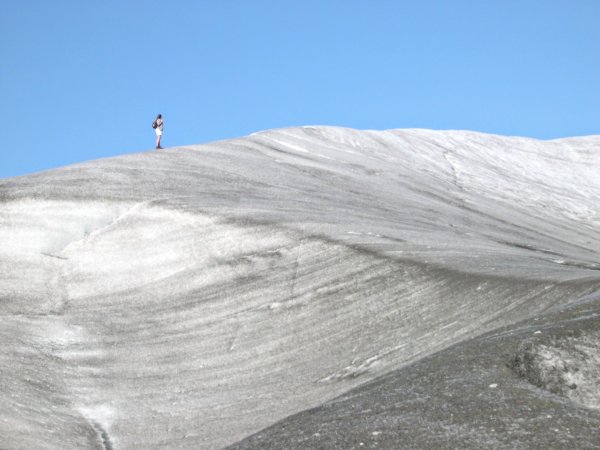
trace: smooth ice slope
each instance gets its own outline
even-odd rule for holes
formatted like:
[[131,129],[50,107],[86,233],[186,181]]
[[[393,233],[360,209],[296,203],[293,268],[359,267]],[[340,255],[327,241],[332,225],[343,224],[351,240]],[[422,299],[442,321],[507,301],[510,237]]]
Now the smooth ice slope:
[[367,131],[322,127],[274,130],[234,140],[90,162],[40,174],[0,181],[0,345],[4,349],[0,357],[0,438],[5,448],[219,448],[240,440],[294,413],[318,406],[358,386],[457,343],[471,343],[476,336],[571,303],[600,290],[600,216],[596,210],[600,193],[600,136],[546,142],[473,133],[419,130]]

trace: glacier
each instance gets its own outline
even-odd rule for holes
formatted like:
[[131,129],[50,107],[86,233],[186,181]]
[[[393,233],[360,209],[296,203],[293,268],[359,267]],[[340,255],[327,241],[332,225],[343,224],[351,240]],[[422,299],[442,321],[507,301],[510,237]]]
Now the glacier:
[[271,130],[236,139],[120,156],[0,181],[0,385],[0,447],[9,449],[122,448],[492,448],[599,447],[600,443],[600,212],[600,135],[546,141],[462,131],[407,130],[365,131],[334,127],[308,126]]

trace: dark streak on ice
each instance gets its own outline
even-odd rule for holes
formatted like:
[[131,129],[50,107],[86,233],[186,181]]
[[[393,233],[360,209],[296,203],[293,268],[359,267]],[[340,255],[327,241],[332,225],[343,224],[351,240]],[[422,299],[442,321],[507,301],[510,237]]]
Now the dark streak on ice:
[[97,433],[102,445],[103,445],[104,450],[114,450],[108,434],[106,430],[98,423],[94,421],[90,422],[96,432]]

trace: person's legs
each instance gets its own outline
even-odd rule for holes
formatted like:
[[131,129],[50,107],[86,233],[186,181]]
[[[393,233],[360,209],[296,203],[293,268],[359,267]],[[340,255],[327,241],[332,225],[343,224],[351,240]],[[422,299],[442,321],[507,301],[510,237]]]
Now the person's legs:
[[157,149],[163,148],[160,146],[161,142],[162,133],[159,132],[161,131],[157,131],[156,148]]

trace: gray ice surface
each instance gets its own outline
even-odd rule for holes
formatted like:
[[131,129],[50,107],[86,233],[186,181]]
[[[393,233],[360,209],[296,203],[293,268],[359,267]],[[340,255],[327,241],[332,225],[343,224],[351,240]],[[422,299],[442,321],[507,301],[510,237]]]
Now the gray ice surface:
[[463,342],[384,375],[316,408],[296,414],[228,448],[232,450],[243,449],[438,449],[600,449],[600,296],[592,302],[574,307],[567,307]]
[[[547,141],[455,131],[404,130],[366,131],[327,127],[304,127],[269,131],[234,140],[99,160],[23,177],[0,180],[0,448],[211,449],[236,444],[241,448],[347,448],[357,446],[431,448],[432,443],[455,448],[484,445],[529,448],[546,443],[546,425],[519,427],[518,411],[536,411],[542,401],[558,444],[590,449],[598,444],[598,328],[596,300],[580,303],[600,291],[600,136]],[[362,436],[382,437],[389,429],[363,425],[330,406],[359,387],[379,399],[386,423],[398,433],[370,442]],[[537,318],[553,330],[546,339],[529,340],[518,334]],[[412,375],[414,382],[392,388],[410,397],[397,415],[398,398],[385,395],[387,380],[401,380]],[[581,311],[581,305],[592,305],[562,334],[560,311]],[[506,419],[493,431],[494,417],[478,422],[496,404]],[[473,395],[473,385],[489,382],[481,395]],[[371,408],[357,403],[368,425]],[[331,413],[330,420],[314,414],[320,407]],[[313,432],[316,418],[325,428]],[[319,440],[303,440],[309,432]]]

